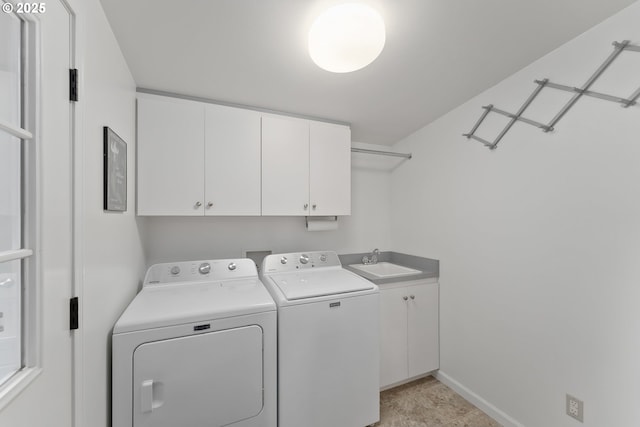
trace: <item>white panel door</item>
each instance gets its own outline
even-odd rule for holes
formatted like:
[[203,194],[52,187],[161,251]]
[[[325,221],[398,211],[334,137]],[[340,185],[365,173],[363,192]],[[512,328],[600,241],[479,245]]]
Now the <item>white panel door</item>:
[[346,126],[317,122],[310,122],[310,215],[350,215],[351,211],[351,144],[350,129]]
[[309,126],[308,121],[290,118],[270,116],[262,116],[262,215],[309,215]]
[[204,215],[204,104],[144,94],[138,94],[138,172],[137,211],[138,215]]
[[408,367],[407,350],[407,310],[408,302],[403,298],[408,297],[406,287],[400,288],[380,289],[380,388],[385,387],[403,380],[407,378]]
[[432,371],[439,368],[439,306],[438,299],[439,287],[437,283],[412,286],[407,288],[409,308],[408,313],[408,376],[412,377]]
[[[72,295],[72,235],[73,201],[72,197],[73,139],[68,83],[71,61],[70,50],[75,34],[71,32],[71,13],[59,0],[46,1],[46,13],[38,15],[40,33],[37,38],[28,30],[32,43],[41,43],[39,59],[41,67],[37,76],[41,91],[37,108],[40,114],[40,123],[34,123],[38,137],[34,140],[22,142],[35,149],[40,162],[36,174],[38,199],[35,203],[40,220],[40,233],[36,255],[40,264],[40,274],[28,275],[27,280],[39,280],[39,304],[29,303],[27,311],[37,310],[35,325],[24,324],[26,335],[39,337],[35,351],[27,361],[28,368],[17,373],[15,377],[33,376],[33,380],[18,394],[12,389],[0,401],[0,426],[21,427],[47,426],[52,427],[67,427],[72,425],[72,401],[73,397],[72,376],[72,340],[75,333],[69,330],[69,299]],[[25,284],[27,299],[33,298],[34,286]],[[27,169],[37,167],[32,162]],[[7,398],[12,394],[16,396],[11,400]]]
[[261,215],[261,116],[259,112],[217,105],[207,105],[205,120],[205,215]]
[[147,343],[138,347],[133,354],[133,427],[224,426],[234,423],[236,427],[253,425],[249,420],[259,414],[263,409],[262,330],[258,325],[244,327]]

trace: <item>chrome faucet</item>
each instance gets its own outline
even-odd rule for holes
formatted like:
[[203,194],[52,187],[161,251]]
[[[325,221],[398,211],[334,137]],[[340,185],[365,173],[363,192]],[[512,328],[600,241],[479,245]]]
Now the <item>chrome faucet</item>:
[[377,264],[378,261],[379,249],[377,248],[373,250],[369,256],[365,255],[362,259],[362,263],[367,265],[370,264]]

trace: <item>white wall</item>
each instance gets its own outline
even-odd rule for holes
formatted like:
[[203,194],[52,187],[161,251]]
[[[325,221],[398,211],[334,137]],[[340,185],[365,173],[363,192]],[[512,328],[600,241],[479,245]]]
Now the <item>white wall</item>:
[[[275,253],[284,252],[321,250],[334,250],[340,253],[369,251],[377,247],[383,250],[390,250],[390,237],[389,233],[390,215],[389,200],[390,172],[398,161],[394,159],[383,159],[376,156],[353,153],[352,158],[352,216],[339,217],[338,231],[306,232],[304,217],[145,217],[144,246],[149,264],[182,260],[229,258],[242,257],[245,250],[271,250]],[[355,145],[372,148],[368,144]]]
[[[81,296],[81,321],[83,374],[80,395],[83,411],[79,426],[110,427],[110,356],[111,352],[110,339],[113,324],[136,293],[145,269],[145,262],[135,210],[135,84],[98,0],[72,2],[78,12],[79,50],[79,71],[82,81],[79,93],[82,127],[82,164],[81,173],[83,222],[82,239],[83,290]],[[128,175],[128,210],[124,213],[107,213],[103,211],[103,135],[103,126],[109,126],[127,143]]]
[[[525,124],[516,124],[494,152],[460,135],[469,131],[487,103],[515,112],[535,87],[532,80],[548,77],[553,81],[579,87],[612,51],[611,42],[629,39],[640,45],[640,2],[630,7],[395,145],[395,149],[412,151],[415,157],[392,173],[392,249],[441,260],[441,373],[513,418],[502,422],[533,427],[558,427],[579,425],[564,414],[565,392],[585,400],[585,427],[613,426],[628,427],[640,425],[640,371],[639,308],[640,292],[640,107],[626,109],[607,101],[585,97],[558,123],[556,132],[548,134]],[[592,89],[627,96],[640,86],[640,52],[625,52]],[[547,122],[556,113],[568,95],[547,88],[524,116]],[[493,120],[478,133],[491,140],[500,130]]]

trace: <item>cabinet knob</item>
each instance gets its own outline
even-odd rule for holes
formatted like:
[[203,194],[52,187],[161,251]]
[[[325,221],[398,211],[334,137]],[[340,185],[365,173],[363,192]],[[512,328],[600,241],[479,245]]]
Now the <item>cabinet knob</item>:
[[199,201],[198,201],[195,203],[195,207],[198,208],[202,206],[202,203]]
[[403,300],[407,301],[408,299],[408,297],[407,296],[403,296]]
[[209,208],[213,207],[213,203],[212,202],[208,202],[207,204],[207,208]]
[[413,301],[415,299],[415,295],[411,295],[410,297]]
[[305,203],[304,206],[304,210],[307,210],[308,208],[308,204]]
[[312,207],[313,210],[315,210],[317,206],[316,204],[313,204]]

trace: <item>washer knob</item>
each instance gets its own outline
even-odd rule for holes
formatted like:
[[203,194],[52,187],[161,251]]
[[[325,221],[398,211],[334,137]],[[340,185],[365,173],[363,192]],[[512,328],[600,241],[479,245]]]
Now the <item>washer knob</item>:
[[235,270],[237,267],[237,265],[233,262],[232,262],[228,265],[228,269],[231,271]]
[[280,260],[281,264],[286,264],[287,262],[287,258],[284,256],[282,256]]
[[326,262],[327,258],[326,254],[321,254],[320,259],[321,262]]
[[300,258],[300,263],[303,264],[307,264],[309,261],[309,256],[305,254],[302,254]]
[[170,271],[171,274],[174,275],[174,276],[179,274],[180,272],[181,271],[179,266],[173,266]]
[[211,269],[211,265],[208,263],[203,263],[199,266],[199,270],[200,274],[207,274],[209,273]]

